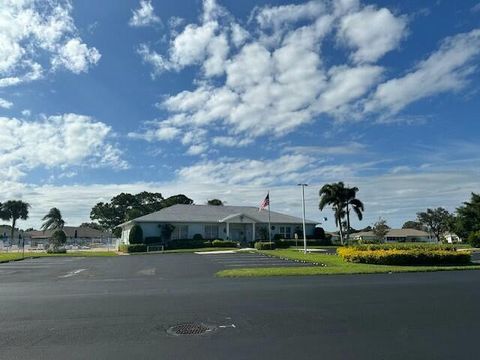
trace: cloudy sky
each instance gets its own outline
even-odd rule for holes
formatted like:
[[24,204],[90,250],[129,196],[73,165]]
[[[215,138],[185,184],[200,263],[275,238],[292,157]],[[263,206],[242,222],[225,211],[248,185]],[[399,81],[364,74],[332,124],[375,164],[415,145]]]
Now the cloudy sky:
[[0,2],[0,201],[19,198],[32,204],[30,220],[19,223],[21,227],[39,227],[41,217],[53,206],[60,208],[69,226],[89,220],[90,207],[121,192],[156,191],[168,196],[182,192],[200,204],[217,197],[232,205],[257,205],[270,189],[272,210],[301,215],[301,193],[296,183],[306,182],[307,217],[316,221],[326,216],[325,228],[335,228],[329,211],[318,211],[318,189],[327,182],[342,181],[360,188],[358,197],[365,202],[365,219],[354,227],[368,226],[382,215],[392,227],[400,225],[428,207],[443,206],[451,210],[480,190],[480,76],[480,5],[477,1],[417,0],[391,1],[322,0],[314,1],[194,0],[66,1],[4,0]]

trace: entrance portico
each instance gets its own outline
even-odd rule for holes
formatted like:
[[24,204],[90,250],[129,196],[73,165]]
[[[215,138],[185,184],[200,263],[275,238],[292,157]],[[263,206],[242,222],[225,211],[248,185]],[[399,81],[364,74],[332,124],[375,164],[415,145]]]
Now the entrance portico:
[[255,229],[257,222],[256,220],[242,213],[230,215],[218,221],[226,224],[226,233],[227,239],[234,241],[244,242],[249,241],[255,241],[256,234],[255,233]]

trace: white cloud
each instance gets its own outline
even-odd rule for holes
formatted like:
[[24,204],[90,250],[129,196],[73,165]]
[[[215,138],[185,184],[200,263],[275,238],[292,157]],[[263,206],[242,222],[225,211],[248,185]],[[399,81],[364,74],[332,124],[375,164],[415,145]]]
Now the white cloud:
[[69,41],[61,47],[58,54],[52,61],[54,68],[61,65],[74,73],[78,74],[82,72],[87,72],[91,65],[95,65],[100,59],[101,55],[96,48],[88,48],[86,44],[82,43],[80,38],[69,39]]
[[387,110],[391,113],[395,114],[411,103],[423,98],[448,91],[456,91],[462,89],[468,82],[468,77],[477,67],[480,51],[480,28],[467,33],[459,34],[442,41],[440,48],[419,64],[403,77],[391,79],[378,86],[372,97],[365,105],[365,111],[378,111]]
[[197,145],[192,145],[188,148],[187,153],[189,155],[199,155],[204,153],[207,149],[207,148],[205,145],[201,144],[195,144]]
[[[442,147],[441,153],[425,149],[429,166],[407,167],[396,164],[381,171],[371,172],[374,163],[359,163],[357,157],[341,165],[334,159],[330,163],[320,161],[306,153],[288,154],[272,159],[227,158],[200,162],[180,168],[172,179],[161,182],[120,183],[73,185],[43,185],[25,184],[7,179],[0,182],[0,202],[10,199],[21,199],[32,204],[30,220],[19,224],[25,228],[31,226],[38,227],[41,223],[41,217],[53,206],[60,208],[67,222],[72,226],[88,221],[90,210],[97,202],[105,201],[122,192],[135,193],[143,191],[160,192],[165,196],[183,193],[199,204],[205,203],[207,199],[219,198],[231,205],[245,205],[256,206],[270,189],[272,209],[301,217],[301,194],[297,182],[306,182],[310,185],[305,189],[307,218],[316,220],[325,216],[329,219],[325,225],[327,229],[334,230],[333,217],[329,209],[318,212],[318,192],[321,186],[327,182],[343,180],[350,186],[359,186],[358,196],[365,204],[365,216],[363,222],[353,221],[353,227],[358,228],[372,224],[380,215],[386,217],[390,226],[400,227],[404,221],[415,218],[416,212],[432,207],[442,206],[452,211],[470,197],[470,192],[480,188],[480,162],[478,145],[461,142]],[[462,162],[456,161],[455,151],[463,153]],[[61,171],[66,177],[70,171]],[[338,153],[339,149],[332,149],[332,153]],[[10,168],[14,172],[19,169]]]
[[352,142],[339,145],[331,146],[290,146],[285,148],[285,152],[291,152],[299,154],[314,155],[348,155],[364,153],[367,147],[366,145],[356,142]]
[[[168,52],[164,55],[157,52],[146,44],[141,45],[139,52],[144,61],[153,65],[153,71],[156,76],[164,71],[179,71],[188,66],[197,66],[199,70],[196,88],[167,96],[158,106],[169,114],[165,120],[150,123],[145,132],[148,138],[161,127],[172,126],[186,133],[192,128],[213,129],[220,132],[210,144],[222,146],[244,146],[257,137],[267,135],[282,136],[323,115],[328,115],[338,118],[351,114],[351,108],[379,82],[384,71],[382,67],[374,64],[353,66],[345,64],[325,66],[321,53],[322,42],[329,33],[334,33],[343,22],[348,23],[343,31],[350,36],[355,24],[344,19],[351,15],[370,16],[377,22],[403,22],[384,9],[362,8],[357,1],[348,0],[332,3],[313,1],[297,5],[268,6],[255,9],[252,15],[258,27],[249,32],[225,10],[213,1],[204,0],[200,24],[187,24],[180,32],[172,31]],[[388,46],[383,42],[382,54],[397,45],[393,36]],[[398,26],[397,33],[403,32],[405,26]]]
[[[155,75],[165,71],[179,71],[191,65],[197,70],[192,89],[166,95],[157,106],[164,112],[162,120],[147,123],[145,133],[148,138],[160,128],[171,126],[185,134],[194,129],[202,129],[210,133],[214,141],[199,140],[195,145],[210,146],[243,146],[261,136],[282,137],[312,122],[330,121],[358,121],[371,117],[378,122],[385,122],[385,114],[377,115],[386,109],[390,115],[399,111],[413,101],[441,92],[461,89],[466,83],[480,48],[477,31],[452,37],[443,42],[441,48],[404,77],[385,81],[390,70],[377,63],[385,54],[398,48],[407,31],[407,19],[405,15],[392,13],[389,9],[363,5],[357,0],[344,0],[332,2],[313,1],[297,5],[268,6],[255,9],[246,29],[233,16],[213,1],[204,1],[199,23],[186,24],[182,30],[171,32],[169,46],[165,54],[160,54],[144,43],[139,51],[145,62],[152,63]],[[333,38],[345,46],[347,58],[330,59],[326,61],[321,49]],[[413,118],[397,117],[396,121],[411,122]],[[232,137],[246,140],[232,141]]]
[[136,9],[132,11],[132,17],[129,22],[129,25],[135,27],[140,27],[154,25],[160,23],[161,21],[159,17],[155,15],[153,6],[150,0],[140,0],[140,8]]
[[304,4],[296,5],[268,6],[258,9],[257,15],[255,16],[256,20],[262,28],[272,27],[277,29],[290,23],[294,23],[303,20],[315,19],[327,11],[323,2],[319,1],[310,1]]
[[376,61],[386,53],[396,48],[398,44],[405,34],[406,26],[406,21],[405,17],[395,17],[387,8],[377,9],[372,6],[368,6],[360,11],[348,14],[343,17],[340,22],[339,34],[338,35],[340,40],[355,49],[351,59],[358,63]]
[[77,165],[100,166],[105,166],[117,168],[125,168],[129,165],[121,159],[121,151],[108,142],[108,137],[111,132],[110,127],[103,123],[96,121],[90,117],[76,114],[65,114],[57,116],[53,116],[36,121],[29,121],[13,118],[0,117],[0,126],[3,130],[0,134],[0,167],[7,170],[6,179],[11,178],[15,179],[22,176],[27,171],[39,167],[51,168]]
[[76,73],[85,71],[97,62],[100,56],[98,50],[83,43],[79,36],[71,14],[73,8],[70,2],[66,0],[54,0],[42,3],[31,0],[18,1],[14,0],[6,0],[0,3],[0,87],[12,86],[24,82],[32,81],[41,78],[45,68],[52,62],[54,70],[59,64]]
[[9,109],[13,106],[13,103],[5,99],[1,98],[0,99],[0,108]]

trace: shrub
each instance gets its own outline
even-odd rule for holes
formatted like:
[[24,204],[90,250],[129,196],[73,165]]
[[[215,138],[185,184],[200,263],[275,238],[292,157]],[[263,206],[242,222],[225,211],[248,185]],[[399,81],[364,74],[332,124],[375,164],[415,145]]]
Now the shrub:
[[67,253],[67,250],[64,248],[49,248],[45,251],[49,254],[63,254]]
[[66,235],[64,231],[62,230],[55,230],[52,235],[49,239],[49,249],[47,250],[57,251],[62,246],[66,243]]
[[379,265],[462,265],[470,263],[471,257],[470,252],[459,252],[448,250],[414,249],[378,249],[372,250],[360,249],[357,247],[343,247],[337,249],[338,255],[347,262],[374,264]]
[[278,241],[282,239],[282,235],[280,234],[274,234],[273,239],[273,241]]
[[212,242],[212,246],[215,247],[236,247],[237,245],[238,244],[234,241],[229,241],[215,240]]
[[124,244],[120,244],[118,249],[120,252],[129,253],[134,253],[147,252],[147,245],[143,244],[129,244],[131,245]]
[[274,241],[275,245],[276,248],[285,249],[290,247],[290,242],[287,240],[281,240],[277,241]]
[[324,229],[320,227],[315,227],[314,232],[314,238],[317,239],[322,240],[326,238],[326,235]]
[[480,231],[475,231],[477,232],[472,232],[468,237],[467,241],[471,246],[476,248],[480,247]]
[[[303,246],[303,238],[299,238],[298,240],[291,239],[287,239],[274,242],[277,246],[277,248],[285,248],[297,246]],[[331,239],[329,238],[330,239],[324,238],[326,239],[307,239],[307,247],[310,246],[328,246],[332,245]]]
[[256,242],[255,245],[255,249],[260,250],[273,250],[276,248],[274,242]]
[[144,241],[145,244],[148,245],[161,245],[163,244],[163,240],[162,237],[146,237]]
[[368,244],[358,245],[352,246],[358,250],[431,250],[455,251],[456,250],[455,246],[451,245],[442,244],[422,243],[393,243],[388,244]]
[[141,227],[137,224],[136,224],[130,229],[129,236],[129,243],[132,244],[142,244],[143,242],[143,231]]
[[166,243],[166,248],[171,250],[176,249],[190,249],[207,247],[211,246],[211,242],[209,241],[202,240],[184,239],[180,239],[178,240],[173,240]]
[[203,236],[201,234],[197,233],[198,234],[194,234],[193,239],[194,240],[203,240]]

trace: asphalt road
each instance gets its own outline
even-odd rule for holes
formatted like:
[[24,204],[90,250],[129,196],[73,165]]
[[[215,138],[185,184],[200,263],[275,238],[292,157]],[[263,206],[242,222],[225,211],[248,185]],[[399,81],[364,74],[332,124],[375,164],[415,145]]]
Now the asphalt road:
[[[377,275],[225,279],[213,277],[216,271],[227,267],[224,263],[205,255],[185,254],[126,256],[111,258],[46,258],[0,265],[0,359],[312,359],[472,359],[477,357],[480,322],[480,271]],[[188,322],[209,324],[214,330],[202,335],[174,336],[165,331],[171,326]]]

